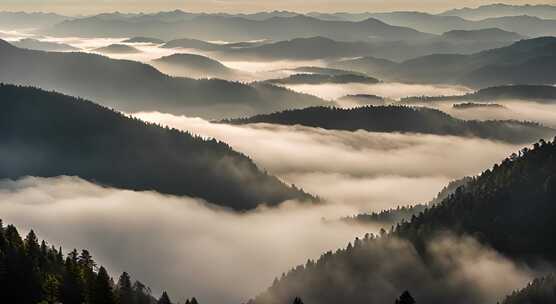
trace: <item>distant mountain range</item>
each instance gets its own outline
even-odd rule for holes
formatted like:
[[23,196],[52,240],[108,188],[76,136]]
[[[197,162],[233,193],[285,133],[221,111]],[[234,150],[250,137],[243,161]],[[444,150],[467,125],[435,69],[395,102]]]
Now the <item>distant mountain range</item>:
[[444,16],[459,16],[459,17],[471,20],[476,20],[508,16],[519,16],[526,15],[546,19],[556,19],[556,6],[552,5],[545,5],[541,4],[537,5],[513,5],[499,3],[495,4],[485,5],[475,8],[465,8],[449,10],[441,14]]
[[106,14],[64,21],[41,31],[45,34],[59,36],[102,37],[123,37],[146,36],[166,40],[184,37],[205,40],[236,41],[243,41],[261,39],[283,40],[303,37],[324,36],[332,39],[353,41],[370,39],[394,41],[403,40],[418,40],[433,36],[410,28],[389,25],[376,19],[371,18],[360,22],[340,21],[328,21],[301,15],[289,16],[278,16],[260,20],[249,19],[233,16],[211,15],[194,15],[183,12],[177,11],[172,14],[172,18],[168,18],[167,14],[136,15]]
[[298,93],[282,88],[260,83],[251,85],[221,80],[196,80],[188,78],[169,77],[149,65],[127,60],[115,60],[93,54],[44,52],[20,49],[0,40],[0,82],[35,86],[95,100],[103,105],[127,112],[146,111],[158,111],[205,117],[210,119],[267,113],[294,107],[301,107],[327,104],[327,102],[313,96]]
[[325,107],[314,107],[296,110],[291,110],[270,114],[260,115],[243,119],[223,120],[224,123],[238,124],[265,123],[289,125],[300,125],[328,129],[354,131],[363,130],[374,132],[402,132],[476,137],[516,143],[529,143],[541,138],[553,138],[556,134],[556,130],[532,123],[513,121],[466,121],[454,118],[438,110],[418,107],[414,108],[402,106],[369,106],[349,109],[345,109]]
[[515,32],[524,36],[535,37],[551,35],[556,35],[555,23],[556,25],[556,6],[544,5],[533,6],[529,5],[520,6],[498,5],[484,6],[477,9],[468,9],[454,10],[436,15],[422,12],[404,11],[377,13],[308,13],[309,16],[324,20],[349,21],[356,22],[371,18],[375,18],[388,24],[412,28],[424,32],[438,34],[453,30],[477,30],[491,28],[498,28],[506,31]]
[[469,55],[451,54],[433,54],[397,63],[392,61],[367,57],[341,61],[330,64],[331,67],[362,72],[388,80],[425,83],[446,83],[467,85],[475,88],[511,84],[556,84],[556,37],[543,37],[520,41],[506,47],[488,50]]
[[215,140],[207,140],[176,130],[145,123],[84,100],[28,87],[19,87],[8,85],[0,85],[0,95],[2,111],[0,111],[0,177],[13,179],[25,176],[52,177],[62,175],[76,176],[105,185],[134,190],[152,190],[167,194],[191,196],[204,199],[212,203],[238,210],[252,209],[263,203],[274,205],[289,199],[312,199],[308,195],[297,189],[287,186],[277,179],[263,172],[248,157],[234,151],[228,146]]
[[47,27],[53,26],[64,21],[72,18],[52,13],[41,13],[11,12],[5,12],[0,12],[0,29],[9,30],[37,29]]
[[417,41],[384,41],[380,42],[356,41],[345,41],[335,40],[322,36],[299,38],[274,42],[249,42],[226,44],[212,43],[196,39],[179,39],[170,41],[163,45],[164,48],[173,48],[194,49],[210,53],[213,57],[231,60],[262,60],[266,61],[281,60],[308,60],[362,57],[371,56],[385,58],[397,61],[435,53],[450,53],[467,54],[488,49],[510,45],[522,36],[512,33],[506,32],[496,29],[475,31],[460,31],[450,32],[443,35]]

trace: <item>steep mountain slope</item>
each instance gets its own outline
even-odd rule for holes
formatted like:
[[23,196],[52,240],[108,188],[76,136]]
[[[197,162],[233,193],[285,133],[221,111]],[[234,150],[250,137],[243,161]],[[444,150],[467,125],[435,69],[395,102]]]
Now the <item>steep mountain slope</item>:
[[[487,259],[487,263],[507,263],[511,260],[526,263],[534,268],[540,258],[544,266],[556,263],[556,244],[552,242],[554,221],[556,217],[556,142],[540,142],[531,149],[523,149],[519,155],[513,155],[464,186],[439,204],[424,211],[407,222],[400,224],[389,234],[384,233],[382,237],[366,236],[364,240],[358,239],[345,249],[324,253],[318,261],[308,261],[306,265],[297,267],[275,281],[269,289],[255,299],[252,303],[282,303],[298,296],[311,303],[385,303],[399,294],[403,290],[410,289],[417,301],[425,303],[479,303],[496,302],[479,289],[480,283],[474,280],[466,281],[465,276],[457,276]],[[496,293],[495,298],[504,296]],[[481,278],[487,274],[481,271]]]
[[148,124],[102,107],[88,101],[32,88],[0,85],[1,110],[0,116],[0,178],[16,178],[28,175],[46,177],[65,175],[73,175],[103,184],[133,190],[154,190],[162,193],[203,198],[212,203],[238,210],[252,209],[263,203],[274,205],[289,199],[306,199],[310,197],[298,189],[288,187],[276,178],[263,172],[247,157],[234,151],[228,146],[215,140],[206,140],[175,130]]
[[33,51],[16,48],[0,40],[0,82],[37,86],[45,89],[58,91],[76,96],[93,99],[103,105],[129,112],[142,111],[157,111],[211,118],[218,118],[242,115],[251,115],[294,107],[326,104],[325,102],[313,96],[301,94],[281,88],[273,88],[269,86],[250,85],[220,80],[199,80],[170,77],[160,72],[151,66],[132,61],[110,59],[99,55],[80,53],[61,53]]
[[235,124],[260,123],[267,123],[291,125],[301,125],[328,129],[347,130],[351,131],[362,130],[377,132],[404,132],[477,137],[519,143],[528,143],[541,138],[551,138],[556,134],[556,130],[544,127],[537,124],[512,121],[466,121],[457,119],[437,110],[425,108],[415,108],[399,106],[369,106],[349,109],[345,109],[325,107],[316,107],[287,111],[264,115],[259,115],[244,119],[227,120],[223,122]]

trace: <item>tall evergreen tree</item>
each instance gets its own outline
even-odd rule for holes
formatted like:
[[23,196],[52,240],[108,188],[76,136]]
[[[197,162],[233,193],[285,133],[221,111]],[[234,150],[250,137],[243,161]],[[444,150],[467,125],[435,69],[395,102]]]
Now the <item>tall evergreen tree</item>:
[[399,299],[396,299],[395,304],[416,304],[416,302],[409,292],[410,291],[405,291],[400,295]]
[[166,291],[164,291],[161,296],[157,302],[157,304],[172,304],[172,303]]
[[110,278],[105,268],[101,266],[98,272],[91,295],[91,304],[115,304],[113,291],[110,282]]
[[123,272],[120,277],[117,284],[116,299],[118,304],[134,304],[134,294],[130,277],[128,273],[127,272]]

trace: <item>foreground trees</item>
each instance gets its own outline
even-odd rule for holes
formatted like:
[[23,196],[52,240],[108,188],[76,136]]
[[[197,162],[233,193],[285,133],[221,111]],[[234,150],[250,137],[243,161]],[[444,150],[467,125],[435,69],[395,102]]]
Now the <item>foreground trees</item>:
[[[150,304],[156,303],[149,288],[139,281],[132,283],[130,275],[124,271],[115,285],[105,268],[97,265],[92,256],[86,249],[79,252],[75,249],[64,256],[62,249],[47,245],[45,241],[40,242],[32,229],[23,240],[17,229],[12,225],[4,226],[0,219],[0,303],[35,304],[39,303],[44,304],[62,303],[67,304]],[[168,301],[157,303],[171,304],[168,296],[165,292],[162,297]]]

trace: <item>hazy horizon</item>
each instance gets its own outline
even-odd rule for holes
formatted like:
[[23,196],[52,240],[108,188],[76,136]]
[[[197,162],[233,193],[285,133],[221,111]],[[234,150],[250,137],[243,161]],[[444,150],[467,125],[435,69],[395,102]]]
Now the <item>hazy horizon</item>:
[[543,0],[539,1],[507,0],[503,2],[476,0],[478,1],[454,1],[428,0],[416,2],[407,0],[382,1],[370,0],[311,0],[305,1],[285,0],[278,3],[267,0],[192,0],[188,1],[178,0],[165,0],[161,1],[145,0],[30,0],[23,1],[14,0],[0,0],[0,11],[44,12],[75,16],[112,12],[133,13],[150,13],[162,11],[180,10],[197,13],[244,13],[265,12],[278,10],[290,11],[302,13],[313,12],[329,13],[334,12],[376,12],[399,11],[417,11],[433,13],[439,13],[447,10],[467,7],[472,8],[484,5],[501,3],[511,5],[548,5],[555,4]]

